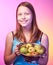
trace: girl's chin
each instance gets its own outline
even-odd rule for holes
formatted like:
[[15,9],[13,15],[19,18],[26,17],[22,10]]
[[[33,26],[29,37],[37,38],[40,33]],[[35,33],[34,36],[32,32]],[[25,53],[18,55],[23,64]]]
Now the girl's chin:
[[20,26],[25,27],[26,27],[28,26],[22,25]]
[[24,24],[20,25],[23,27],[27,27],[29,25]]

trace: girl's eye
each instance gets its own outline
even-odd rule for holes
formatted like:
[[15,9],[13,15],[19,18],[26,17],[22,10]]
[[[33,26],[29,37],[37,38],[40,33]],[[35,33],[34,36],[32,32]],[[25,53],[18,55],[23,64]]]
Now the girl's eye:
[[31,13],[25,13],[25,15],[29,15]]
[[[24,13],[24,15],[29,15],[31,13]],[[18,16],[21,16],[22,14],[23,13],[18,13]]]
[[23,15],[21,13],[17,15]]

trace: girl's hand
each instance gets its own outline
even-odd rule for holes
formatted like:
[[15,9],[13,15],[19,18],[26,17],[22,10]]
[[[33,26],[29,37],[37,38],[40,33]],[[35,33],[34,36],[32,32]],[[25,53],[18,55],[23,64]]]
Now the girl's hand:
[[16,56],[19,56],[20,54],[19,49],[19,45],[16,45],[15,51],[14,52]]

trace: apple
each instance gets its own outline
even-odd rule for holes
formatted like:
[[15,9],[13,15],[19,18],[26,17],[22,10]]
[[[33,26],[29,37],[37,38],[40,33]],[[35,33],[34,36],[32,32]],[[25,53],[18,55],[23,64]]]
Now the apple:
[[26,54],[27,52],[27,48],[23,47],[21,47],[20,50],[20,52]]
[[31,56],[31,53],[26,53],[27,56]]
[[28,43],[26,44],[26,48],[28,48],[32,46],[32,44]]
[[43,54],[44,52],[44,48],[42,46],[39,50],[38,48],[37,51],[39,54]]
[[42,49],[36,51],[40,54],[43,54],[44,50]]
[[37,44],[35,44],[34,48],[36,49],[40,49],[41,47],[41,45]]
[[31,52],[32,57],[33,56],[36,56],[40,53],[36,52]]
[[35,52],[35,51],[34,47],[29,47],[28,50],[28,52]]

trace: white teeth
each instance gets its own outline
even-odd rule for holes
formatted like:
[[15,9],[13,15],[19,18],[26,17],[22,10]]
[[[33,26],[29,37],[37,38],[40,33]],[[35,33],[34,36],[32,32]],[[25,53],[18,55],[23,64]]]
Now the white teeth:
[[29,21],[27,20],[23,21],[25,20],[21,21],[22,22],[24,22],[22,23]]

